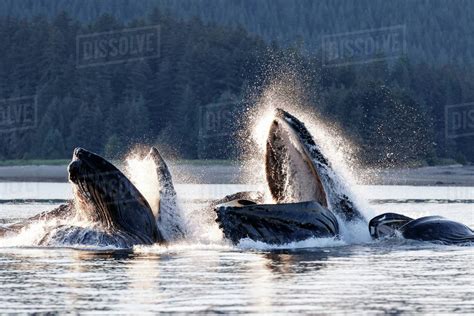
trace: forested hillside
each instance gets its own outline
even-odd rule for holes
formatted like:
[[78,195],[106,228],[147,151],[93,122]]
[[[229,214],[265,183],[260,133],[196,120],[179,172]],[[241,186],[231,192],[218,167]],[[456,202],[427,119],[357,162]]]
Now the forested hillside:
[[22,17],[31,17],[41,14],[52,17],[64,10],[82,22],[90,22],[106,12],[121,21],[129,21],[149,14],[154,7],[159,7],[163,12],[168,11],[178,17],[190,18],[197,16],[205,22],[211,22],[220,25],[236,26],[241,25],[251,33],[259,35],[267,41],[276,40],[281,44],[286,45],[301,41],[309,53],[316,53],[321,47],[321,36],[335,33],[348,32],[398,25],[406,25],[408,54],[413,60],[426,62],[432,64],[447,63],[472,64],[474,59],[474,37],[471,32],[474,28],[474,0],[397,0],[393,1],[377,0],[297,0],[293,1],[281,0],[178,0],[99,0],[0,0],[0,15]]
[[[363,161],[368,164],[408,164],[424,162],[435,163],[441,158],[453,158],[460,162],[474,161],[473,136],[446,140],[444,121],[445,106],[474,100],[474,74],[467,64],[448,63],[432,65],[402,56],[390,63],[384,61],[324,69],[319,58],[304,53],[299,45],[285,47],[268,43],[243,29],[204,24],[200,19],[181,19],[159,10],[154,10],[146,16],[126,23],[110,15],[103,15],[90,22],[81,21],[67,13],[60,13],[52,18],[40,17],[21,18],[9,17],[0,19],[0,100],[30,95],[37,95],[38,115],[37,128],[0,134],[0,159],[63,158],[69,157],[73,148],[79,146],[110,156],[120,155],[136,143],[167,143],[181,158],[236,158],[238,153],[233,136],[224,134],[218,139],[200,137],[200,107],[232,99],[245,99],[248,92],[258,92],[271,69],[290,67],[293,72],[301,73],[307,90],[306,102],[330,121],[336,121],[364,152]],[[76,65],[76,35],[109,31],[145,25],[160,25],[160,57],[120,64],[81,68]],[[251,104],[238,104],[242,111]],[[239,125],[239,116],[234,122]],[[445,47],[453,48],[446,42]]]

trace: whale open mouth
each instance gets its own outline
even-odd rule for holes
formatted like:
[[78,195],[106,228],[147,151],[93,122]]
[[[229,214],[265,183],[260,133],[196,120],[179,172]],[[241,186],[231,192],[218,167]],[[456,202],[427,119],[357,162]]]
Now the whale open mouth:
[[337,237],[339,233],[339,225],[337,215],[345,221],[358,220],[366,220],[349,198],[349,193],[342,181],[332,169],[328,161],[302,122],[283,110],[277,109],[267,138],[265,159],[266,177],[270,192],[276,204],[261,204],[252,198],[242,199],[242,193],[222,199],[215,209],[217,216],[216,220],[227,238],[236,243],[243,238],[247,238],[268,243],[285,243],[302,240],[312,237]]
[[265,160],[267,181],[273,198],[277,203],[286,203],[306,201],[316,201],[324,207],[328,207],[328,199],[326,191],[318,170],[318,163],[327,165],[326,159],[317,150],[313,140],[303,123],[285,111],[280,109],[276,109],[276,114],[271,126],[266,146],[266,153]]
[[81,148],[76,148],[71,162],[68,167],[69,181],[73,184],[75,201],[80,216],[89,221],[99,224],[105,229],[113,229],[131,234],[147,242],[153,242],[160,238],[151,208],[146,200],[128,178],[110,162],[98,155]]
[[351,221],[355,219],[365,221],[364,217],[350,198],[351,194],[345,183],[332,168],[330,163],[303,123],[295,117],[282,109],[277,109],[271,126],[267,141],[265,161],[267,182],[272,196],[276,203],[294,203],[308,201],[315,201],[339,215],[346,221]]

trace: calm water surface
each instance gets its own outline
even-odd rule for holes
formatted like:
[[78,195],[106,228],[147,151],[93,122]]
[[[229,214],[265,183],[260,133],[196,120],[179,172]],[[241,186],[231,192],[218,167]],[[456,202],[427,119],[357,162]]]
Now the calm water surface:
[[[231,246],[222,240],[214,224],[200,229],[192,239],[185,243],[169,246],[138,247],[131,251],[100,249],[39,248],[28,246],[28,238],[34,238],[35,231],[25,232],[21,240],[0,241],[0,312],[67,311],[93,311],[108,314],[112,312],[248,312],[279,313],[300,312],[323,313],[385,312],[392,313],[474,313],[474,247],[445,246],[399,240],[371,242],[365,227],[348,227],[343,241],[313,239],[289,245],[274,247],[246,240],[238,246]],[[402,213],[414,217],[437,214],[461,221],[474,228],[474,187],[461,187],[360,186],[356,188],[357,195],[367,199],[367,216],[389,211]],[[0,219],[3,224],[52,208],[71,196],[69,184],[39,183],[0,183]],[[253,187],[241,185],[178,185],[178,193],[183,199],[183,206],[193,212],[205,204],[206,200]]]

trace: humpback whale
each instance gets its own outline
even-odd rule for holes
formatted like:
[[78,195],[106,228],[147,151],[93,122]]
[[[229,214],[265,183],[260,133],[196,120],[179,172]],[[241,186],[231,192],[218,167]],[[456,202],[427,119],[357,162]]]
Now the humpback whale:
[[[349,190],[333,170],[331,164],[302,122],[284,110],[276,109],[266,144],[265,164],[267,184],[275,204],[262,204],[261,200],[246,200],[244,196],[238,194],[223,199],[221,205],[216,205],[217,221],[227,238],[236,244],[242,237],[269,243],[285,243],[302,240],[311,237],[338,237],[340,221],[367,221],[351,200]],[[460,223],[437,216],[431,216],[415,219],[395,213],[387,213],[375,217],[369,223],[369,232],[374,239],[401,234],[404,238],[448,244],[461,244],[474,242],[474,231]]]
[[129,248],[139,244],[149,244],[166,242],[162,232],[158,229],[157,222],[147,201],[127,177],[112,164],[100,156],[81,148],[76,148],[71,162],[68,167],[68,173],[69,181],[73,187],[74,199],[56,209],[42,213],[19,223],[14,224],[2,229],[0,235],[4,236],[18,233],[21,229],[41,220],[53,221],[57,223],[47,231],[38,242],[38,245],[47,246],[73,246],[77,245],[106,246],[113,246],[121,248]]
[[[268,134],[265,156],[266,179],[274,204],[265,204],[263,194],[259,192],[237,192],[211,204],[218,223],[226,238],[236,244],[244,237],[272,244],[279,244],[302,240],[312,237],[339,237],[341,222],[359,221],[367,222],[350,198],[349,190],[333,170],[331,164],[302,122],[284,110],[277,109]],[[165,162],[156,148],[152,148],[144,159],[153,163],[159,197],[157,201],[147,200],[133,183],[115,166],[100,156],[81,148],[76,148],[68,168],[68,176],[74,192],[74,199],[54,209],[0,229],[0,237],[14,235],[35,223],[47,221],[49,225],[36,244],[43,246],[72,246],[83,245],[128,248],[141,244],[167,243],[185,238],[187,234],[182,216],[179,212],[171,174]],[[415,219],[395,213],[387,213],[375,217],[369,223],[369,232],[374,239],[393,236],[401,234],[404,238],[448,244],[474,243],[474,232],[468,226],[437,216],[431,216]]]
[[285,202],[296,202],[312,200],[316,201],[324,207],[327,208],[346,221],[360,220],[365,221],[364,217],[350,198],[350,192],[346,185],[344,180],[339,178],[328,159],[323,153],[320,146],[316,143],[304,124],[298,119],[282,109],[276,109],[274,119],[271,126],[267,141],[265,159],[267,182],[271,193],[276,203]]
[[295,117],[282,109],[276,109],[266,143],[265,164],[266,178],[269,189],[275,204],[263,204],[259,201],[242,199],[241,195],[232,201],[229,197],[222,200],[231,200],[216,206],[217,221],[227,238],[236,243],[243,238],[248,238],[269,243],[285,243],[302,240],[312,237],[339,237],[339,223],[337,217],[344,221],[367,221],[351,200],[349,191],[334,171],[329,161],[323,153],[303,123]]
[[393,213],[386,213],[374,217],[369,223],[369,231],[373,239],[393,237],[399,234],[406,239],[425,241],[444,244],[465,244],[474,242],[474,231],[465,225],[439,216],[428,216],[415,219],[399,214]]

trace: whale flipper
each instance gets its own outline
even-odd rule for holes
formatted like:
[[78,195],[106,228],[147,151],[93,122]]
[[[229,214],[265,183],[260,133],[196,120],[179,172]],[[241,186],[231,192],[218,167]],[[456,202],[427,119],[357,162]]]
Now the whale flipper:
[[157,149],[153,146],[145,159],[151,160],[154,163],[155,167],[159,193],[159,199],[157,204],[156,217],[157,224],[165,239],[168,241],[183,239],[186,235],[184,221],[177,202],[177,195],[172,181],[172,177],[167,165]]

